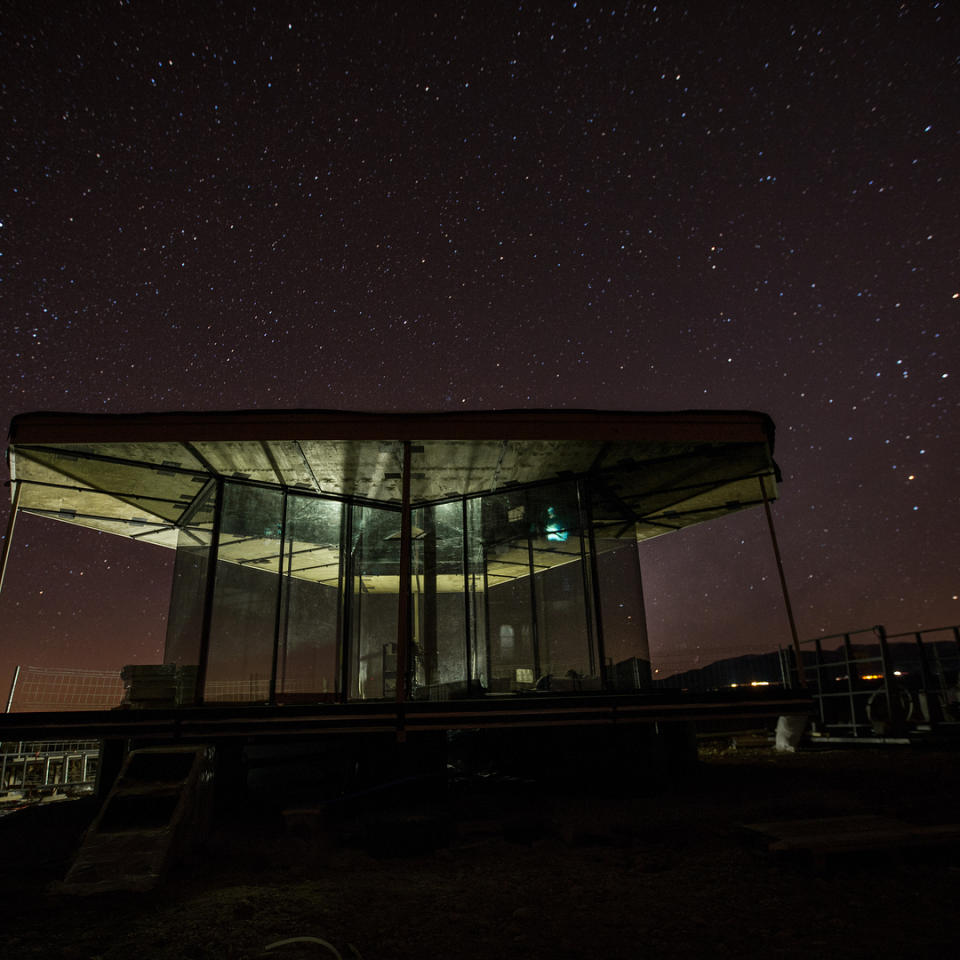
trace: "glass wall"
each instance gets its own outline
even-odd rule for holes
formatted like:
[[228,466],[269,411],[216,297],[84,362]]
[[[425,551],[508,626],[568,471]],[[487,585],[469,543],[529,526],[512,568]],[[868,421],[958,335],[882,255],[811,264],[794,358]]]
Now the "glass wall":
[[[639,687],[648,682],[649,669],[636,542],[617,517],[609,496],[597,497],[580,478],[413,506],[409,539],[403,537],[401,508],[396,504],[350,503],[300,491],[224,479],[218,505],[213,482],[198,500],[179,537],[165,661],[202,672],[206,629],[204,701],[287,704],[396,698],[400,671],[406,671],[410,698],[435,700],[491,694],[566,692]],[[401,589],[409,599],[408,661],[397,663]],[[409,582],[401,583],[401,548],[410,543]]]
[[538,683],[541,689],[579,690],[585,686],[599,690],[599,673],[590,593],[587,589],[584,539],[580,513],[577,483],[571,482],[562,485],[539,487],[530,491],[528,502],[533,528],[532,551],[534,566],[532,580],[535,599],[535,629],[538,642]]
[[597,478],[584,494],[584,500],[588,495],[592,534],[589,538],[593,552],[591,567],[597,582],[595,593],[602,630],[602,648],[605,661],[605,681],[608,688],[623,692],[649,687],[652,681],[638,545],[635,538],[635,523],[631,511],[602,478]]
[[339,631],[341,585],[340,546],[344,509],[342,503],[290,493],[287,499],[283,565],[281,587],[276,695],[277,702],[286,703],[335,699],[337,692],[337,651]]
[[204,696],[205,701],[241,701],[266,702],[270,699],[271,679],[273,673],[276,629],[278,616],[281,557],[285,547],[283,526],[284,496],[282,490],[256,486],[226,483],[223,494]]
[[368,699],[391,698],[396,695],[399,579],[401,535],[401,514],[399,510],[362,505],[351,508],[346,540],[344,607],[346,619],[343,630],[345,642],[342,654],[346,659],[347,699]]
[[539,656],[534,634],[534,598],[531,574],[533,570],[531,529],[526,492],[519,490],[485,497],[478,500],[482,519],[480,537],[485,578],[485,596],[488,656],[487,691],[500,693],[533,687],[539,674]]
[[173,571],[171,601],[168,616],[164,663],[176,667],[178,701],[187,704],[196,700],[196,683],[203,639],[203,618],[216,505],[216,486],[212,480],[198,495],[194,503],[184,515],[179,531]]
[[489,689],[496,691],[531,689],[563,691],[600,688],[600,672],[589,567],[577,481],[568,482],[482,498],[484,559],[486,582],[490,676]]
[[414,663],[412,691],[415,697],[442,699],[464,695],[467,689],[468,635],[465,600],[464,523],[462,501],[457,501],[423,507],[412,512],[411,589],[411,634]]
[[602,615],[604,648],[607,664],[608,686],[619,691],[641,689],[651,685],[650,655],[644,608],[638,548],[636,543],[629,541],[602,541],[598,543],[598,579],[602,586],[600,593]]

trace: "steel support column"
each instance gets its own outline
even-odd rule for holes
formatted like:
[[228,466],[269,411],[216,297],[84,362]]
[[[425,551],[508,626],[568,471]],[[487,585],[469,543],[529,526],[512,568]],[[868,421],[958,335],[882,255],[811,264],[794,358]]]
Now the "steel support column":
[[411,554],[412,550],[410,473],[411,467],[411,442],[405,439],[403,447],[401,525],[398,602],[396,701],[403,701],[407,699],[409,686],[410,654],[410,620]]
[[204,703],[204,697],[213,611],[222,513],[224,506],[224,483],[222,479],[217,479],[216,486],[213,523],[211,533],[211,544],[207,559],[206,581],[201,630],[201,644],[197,672],[195,695],[195,703],[200,704]]
[[532,643],[534,683],[540,679],[541,664],[540,649],[539,621],[537,607],[537,596],[532,538],[529,534],[527,538],[530,605],[531,639]]
[[594,639],[594,620],[591,601],[592,591],[590,572],[588,561],[586,539],[583,532],[589,523],[584,511],[582,491],[583,481],[577,479],[576,484],[578,519],[578,527],[585,621],[587,638],[589,673],[591,677],[597,675],[596,654],[596,647]]
[[4,542],[0,559],[0,591],[1,593],[9,558],[15,525],[19,510],[19,506],[22,488],[22,484],[18,481],[14,481],[14,493]]
[[768,497],[763,476],[758,478],[762,495],[766,518],[769,530],[783,596],[791,633],[793,646],[797,661],[797,678],[801,687],[807,686],[800,643],[785,575]]
[[276,690],[278,670],[281,629],[284,620],[283,615],[284,573],[283,569],[286,540],[286,526],[288,494],[285,488],[282,492],[281,516],[279,536],[277,579],[277,591],[275,609],[274,637],[268,697],[268,702],[272,705],[276,705]]
[[591,492],[588,488],[585,506],[585,512],[587,520],[589,554],[596,632],[596,642],[601,688],[607,690],[609,685],[602,612],[602,599],[600,591],[598,561],[591,500]]

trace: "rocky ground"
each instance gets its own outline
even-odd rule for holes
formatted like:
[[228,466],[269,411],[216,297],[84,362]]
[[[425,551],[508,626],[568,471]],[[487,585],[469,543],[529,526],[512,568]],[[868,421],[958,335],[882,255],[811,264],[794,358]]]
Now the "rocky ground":
[[539,958],[946,957],[956,953],[960,862],[955,844],[916,849],[883,842],[861,852],[776,855],[744,824],[873,813],[927,825],[960,822],[960,751],[898,747],[775,754],[768,746],[734,749],[721,741],[704,747],[695,773],[648,789],[616,791],[479,778],[454,784],[442,802],[365,809],[318,828],[307,819],[287,824],[276,810],[248,807],[220,820],[202,849],[153,892],[67,896],[50,892],[50,883],[62,877],[81,833],[96,811],[91,801],[70,801],[1,818],[4,957],[123,958],[357,958]]

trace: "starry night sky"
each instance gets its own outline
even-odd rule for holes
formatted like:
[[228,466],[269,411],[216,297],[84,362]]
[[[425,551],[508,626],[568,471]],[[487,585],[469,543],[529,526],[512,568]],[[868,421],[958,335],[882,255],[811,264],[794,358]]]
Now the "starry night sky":
[[[416,4],[226,3],[42,3],[13,0],[0,6],[3,139],[2,208],[2,418],[41,409],[99,412],[305,407],[398,411],[495,408],[758,409],[774,417],[783,484],[774,514],[801,638],[882,623],[892,632],[960,622],[957,419],[960,402],[960,149],[960,8],[948,2]],[[22,516],[0,605],[0,684],[5,694],[13,663],[101,668],[160,660],[172,553]],[[641,553],[653,650],[666,669],[791,642],[763,511],[754,510],[643,545]]]

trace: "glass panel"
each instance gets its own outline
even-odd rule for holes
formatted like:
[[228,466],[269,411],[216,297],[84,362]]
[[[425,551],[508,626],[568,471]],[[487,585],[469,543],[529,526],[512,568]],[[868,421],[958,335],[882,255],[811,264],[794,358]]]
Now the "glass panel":
[[533,613],[530,575],[531,567],[531,532],[526,500],[523,490],[481,498],[483,546],[486,574],[487,596],[486,614],[489,644],[487,689],[493,693],[533,688],[538,672],[535,656]]
[[414,664],[413,696],[438,701],[466,692],[466,616],[464,602],[463,526],[462,503],[458,501],[414,510],[412,516],[412,536],[411,612]]
[[217,490],[212,483],[187,515],[186,523],[179,528],[172,583],[171,599],[168,616],[164,663],[177,666],[177,701],[183,703],[191,703],[195,701],[197,672],[202,641],[202,623]]
[[530,520],[536,603],[537,688],[558,691],[578,690],[587,687],[599,688],[599,677],[593,641],[592,618],[589,619],[582,556],[581,528],[576,481],[531,489],[528,494],[527,507]]
[[533,628],[532,624],[530,586],[528,577],[492,586],[488,594],[487,618],[490,625],[490,674],[488,688],[491,692],[501,692],[532,688],[536,680],[537,668],[534,659]]
[[604,643],[609,685],[618,690],[631,690],[651,686],[650,659],[637,543],[620,540],[597,541],[597,561]]
[[617,690],[632,690],[650,686],[651,678],[649,652],[637,541],[638,527],[633,509],[628,506],[609,482],[609,475],[591,477],[590,492],[597,574],[608,685]]
[[600,686],[591,610],[589,583],[583,561],[583,544],[576,481],[483,497],[483,536],[486,564],[489,655],[489,689],[496,691],[534,689],[568,691]]
[[373,699],[395,697],[397,670],[396,658],[401,518],[400,512],[367,506],[350,507],[351,517],[344,602],[346,618],[345,635],[349,638],[348,695],[350,699]]
[[268,701],[276,630],[282,526],[283,493],[279,490],[227,483],[224,488],[214,599],[204,696],[205,701]]
[[280,642],[278,654],[277,702],[312,702],[335,698],[337,691],[337,645],[340,608],[340,542],[343,508],[340,503],[290,494],[288,498],[284,547]]
[[472,499],[466,502],[466,527],[464,541],[464,549],[466,554],[467,596],[464,609],[469,609],[469,634],[468,639],[470,692],[481,693],[489,687],[489,648],[487,635],[486,600],[485,547],[482,524],[482,500]]

